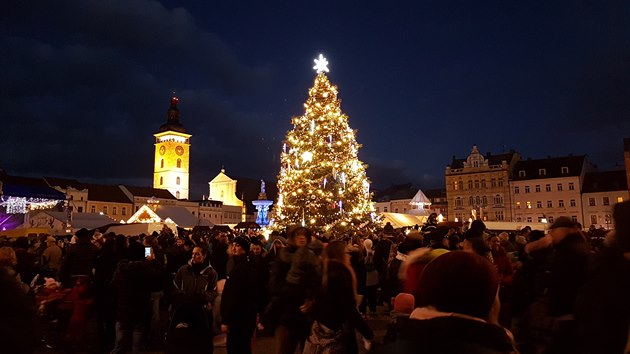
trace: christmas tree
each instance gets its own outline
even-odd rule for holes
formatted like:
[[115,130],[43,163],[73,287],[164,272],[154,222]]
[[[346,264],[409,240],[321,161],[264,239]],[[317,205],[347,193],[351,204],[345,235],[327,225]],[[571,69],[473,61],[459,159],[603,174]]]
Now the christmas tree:
[[369,185],[365,170],[367,166],[358,159],[358,151],[361,145],[356,142],[356,132],[348,126],[348,116],[341,111],[337,87],[331,84],[325,73],[328,71],[326,59],[320,54],[319,59],[315,59],[317,74],[314,85],[309,91],[309,96],[305,104],[305,113],[301,116],[292,118],[293,130],[289,131],[284,142],[281,157],[281,167],[278,179],[278,200],[275,210],[275,224],[282,228],[296,223],[318,230],[327,230],[336,225],[346,225],[352,222],[359,223],[370,221],[373,210]]

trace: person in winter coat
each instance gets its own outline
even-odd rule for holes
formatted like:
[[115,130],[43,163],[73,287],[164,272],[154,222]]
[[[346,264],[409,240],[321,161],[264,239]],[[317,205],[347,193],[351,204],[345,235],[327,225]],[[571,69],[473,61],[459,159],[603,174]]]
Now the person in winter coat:
[[476,354],[517,353],[510,332],[497,325],[499,304],[497,293],[499,288],[499,277],[495,268],[484,258],[473,253],[458,251],[452,251],[439,256],[427,264],[420,277],[419,297],[416,301],[417,308],[412,312],[401,333],[399,339],[383,348],[383,353],[394,353],[453,354],[458,353]]
[[366,253],[364,260],[366,274],[365,281],[365,293],[359,309],[362,314],[366,314],[367,307],[373,315],[376,313],[377,294],[377,290],[379,282],[379,276],[374,261],[374,252],[372,248],[373,243],[371,239],[367,239],[363,242]]
[[140,247],[131,247],[128,252],[129,260],[120,262],[113,276],[112,285],[116,293],[116,336],[115,345],[111,354],[124,353],[131,349],[135,353],[140,350],[142,338],[145,333],[152,314],[152,305],[150,300],[151,292],[160,289],[162,285],[162,273],[160,264],[154,259],[152,255],[144,260],[144,249]]
[[612,215],[615,221],[615,230],[607,235],[604,247],[596,259],[595,264],[577,298],[575,312],[575,316],[577,327],[576,346],[578,354],[595,353],[609,354],[616,353],[630,353],[630,304],[628,300],[630,296],[630,201],[616,204]]
[[257,315],[261,312],[263,305],[261,294],[263,290],[262,283],[254,266],[248,259],[250,244],[244,236],[235,237],[231,245],[231,255],[234,265],[227,277],[223,291],[221,304],[222,332],[227,333],[227,353],[232,354],[251,354],[252,350],[251,345],[252,337],[256,328]]
[[63,283],[64,287],[71,287],[73,284],[72,276],[79,275],[86,275],[91,277],[93,273],[93,269],[99,250],[95,245],[91,243],[89,232],[88,230],[83,228],[76,232],[77,242],[68,249],[59,271],[59,280]]
[[329,243],[325,251],[322,279],[322,285],[317,295],[313,309],[314,322],[305,346],[303,354],[313,354],[323,352],[358,353],[355,329],[364,337],[366,350],[369,350],[374,334],[359,313],[356,306],[357,288],[357,280],[350,263],[350,257],[344,241],[334,241]]
[[[275,326],[276,347],[278,354],[293,354],[298,346],[305,340],[309,330],[306,313],[312,305],[313,299],[320,285],[320,278],[318,264],[297,262],[293,263],[295,256],[296,260],[309,259],[313,257],[300,257],[311,251],[306,248],[310,241],[312,231],[303,227],[295,227],[288,230],[288,246],[281,249],[272,266],[269,283],[270,295],[270,303],[268,308],[265,312],[265,326]],[[296,272],[289,276],[292,266]]]
[[213,303],[218,294],[217,291],[217,283],[218,277],[217,273],[207,261],[207,252],[205,248],[201,247],[194,247],[192,257],[188,264],[181,267],[176,274],[173,281],[176,291],[176,295],[180,298],[179,302],[190,301],[200,304],[204,304],[210,310]]

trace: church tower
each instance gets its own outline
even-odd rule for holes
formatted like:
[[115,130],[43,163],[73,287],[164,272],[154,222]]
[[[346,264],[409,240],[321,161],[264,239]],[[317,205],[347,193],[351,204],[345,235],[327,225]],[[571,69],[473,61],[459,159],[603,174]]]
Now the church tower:
[[189,199],[189,173],[190,139],[191,135],[186,133],[185,129],[179,120],[178,97],[172,96],[171,103],[167,116],[167,122],[159,127],[158,132],[154,134],[155,139],[154,180],[153,187],[160,189],[167,189],[178,199]]

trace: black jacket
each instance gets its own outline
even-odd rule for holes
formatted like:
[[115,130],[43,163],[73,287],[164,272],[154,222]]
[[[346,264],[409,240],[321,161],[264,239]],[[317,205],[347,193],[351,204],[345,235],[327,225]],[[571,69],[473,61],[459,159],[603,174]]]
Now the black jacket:
[[132,262],[124,261],[120,262],[112,280],[112,285],[116,292],[117,296],[117,320],[126,324],[135,324],[144,322],[151,316],[152,310],[150,299],[151,292],[160,290],[162,283],[162,273],[160,269],[160,265],[155,261],[150,261],[145,260]]
[[59,277],[65,286],[73,286],[71,277],[74,275],[87,275],[92,276],[92,269],[94,268],[96,259],[99,253],[98,248],[91,243],[88,239],[80,240],[75,244],[70,246],[59,271]]
[[223,323],[233,328],[236,327],[254,328],[256,323],[256,318],[258,313],[262,312],[263,302],[263,287],[260,279],[257,275],[257,271],[247,259],[247,256],[238,256],[234,258],[234,266],[230,273],[228,274],[221,298],[221,317]]

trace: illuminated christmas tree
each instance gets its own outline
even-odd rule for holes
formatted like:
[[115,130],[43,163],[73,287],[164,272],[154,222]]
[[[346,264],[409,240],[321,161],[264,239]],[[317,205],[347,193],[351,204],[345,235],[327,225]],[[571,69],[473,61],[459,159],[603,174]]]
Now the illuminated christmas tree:
[[278,200],[275,210],[275,222],[277,226],[284,227],[294,224],[300,224],[318,230],[326,230],[337,225],[346,225],[351,222],[363,223],[371,220],[373,209],[365,165],[358,158],[358,149],[362,146],[356,142],[355,133],[348,125],[348,116],[341,111],[337,87],[331,84],[325,72],[329,72],[326,59],[320,54],[319,59],[315,59],[317,75],[313,86],[309,91],[309,97],[305,104],[305,113],[301,116],[292,118],[293,130],[289,131],[284,142],[281,157],[281,167],[278,179]]

